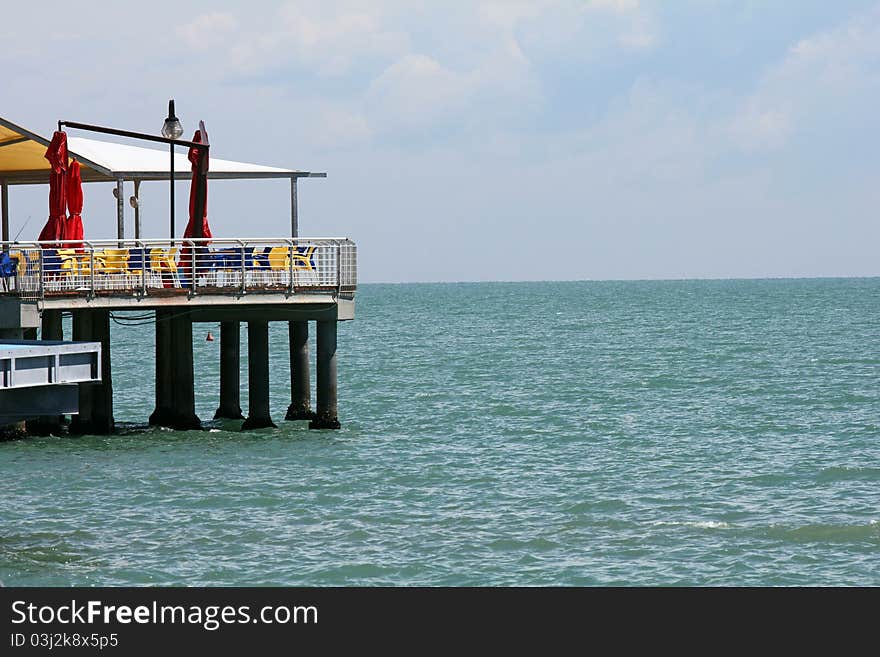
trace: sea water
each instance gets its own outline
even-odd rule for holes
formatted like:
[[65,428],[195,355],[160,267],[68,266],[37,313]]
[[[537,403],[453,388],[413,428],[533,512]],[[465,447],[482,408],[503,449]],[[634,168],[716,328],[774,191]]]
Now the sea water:
[[[240,422],[210,422],[217,404],[219,345],[217,325],[195,324],[196,406],[206,430],[179,432],[144,426],[154,404],[152,324],[113,324],[113,383],[119,435],[33,438],[0,444],[0,582],[13,585],[880,585],[880,279],[363,285],[357,294],[357,320],[339,326],[340,431],[309,431],[306,423],[282,421],[290,398],[286,324],[271,324],[271,403],[278,428],[240,433]],[[247,410],[246,330],[242,331],[242,407]]]

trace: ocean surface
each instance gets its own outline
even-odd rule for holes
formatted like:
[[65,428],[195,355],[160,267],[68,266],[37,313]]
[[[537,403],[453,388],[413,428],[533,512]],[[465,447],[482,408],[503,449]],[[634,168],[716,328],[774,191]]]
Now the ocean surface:
[[[237,422],[211,423],[217,403],[219,341],[205,342],[207,330],[220,337],[217,324],[195,327],[197,411],[207,431],[178,432],[144,427],[153,406],[152,325],[113,325],[115,413],[122,434],[109,437],[39,438],[0,443],[0,582],[15,585],[880,585],[880,279],[366,285],[358,291],[357,320],[339,326],[340,432],[317,432],[282,420],[290,398],[286,325],[272,325],[272,410],[279,428],[242,433]],[[246,352],[243,347],[243,407],[247,409]]]

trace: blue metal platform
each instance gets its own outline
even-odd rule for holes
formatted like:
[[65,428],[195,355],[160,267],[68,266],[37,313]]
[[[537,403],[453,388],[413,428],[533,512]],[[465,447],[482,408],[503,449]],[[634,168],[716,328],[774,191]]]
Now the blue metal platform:
[[97,342],[31,341],[19,340],[2,340],[0,344],[0,425],[8,424],[35,417],[78,413],[78,385],[101,382],[101,344]]

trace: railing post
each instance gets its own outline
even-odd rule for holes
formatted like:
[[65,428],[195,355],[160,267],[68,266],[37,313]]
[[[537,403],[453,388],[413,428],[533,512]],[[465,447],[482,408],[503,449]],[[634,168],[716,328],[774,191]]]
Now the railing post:
[[196,276],[197,269],[196,262],[199,252],[194,242],[191,245],[191,274],[192,278],[191,289],[191,295],[195,295],[197,283]]
[[289,276],[288,295],[292,295],[294,291],[294,255],[296,248],[294,240],[289,240],[290,249],[289,254]]
[[245,254],[245,246],[243,241],[237,240],[240,246],[241,266],[241,293],[242,295],[246,294],[246,283],[245,279],[246,275]]
[[117,178],[116,183],[117,220],[117,239],[118,248],[123,248],[124,232],[124,186],[122,178]]
[[341,244],[337,242],[336,247],[336,267],[337,289],[337,297],[341,295],[342,287],[342,276],[341,261],[342,255],[341,248]]
[[[45,272],[44,268],[43,251],[42,246],[39,249],[39,261],[38,284],[39,299],[44,299],[44,278]],[[22,251],[22,256],[27,260],[26,252]],[[25,266],[25,273],[27,270],[27,263]]]
[[95,290],[95,277],[94,254],[94,246],[87,242],[88,248],[90,249],[89,253],[90,261],[90,290],[89,297],[93,299],[96,295]]
[[141,293],[142,297],[146,296],[146,273],[147,271],[146,248],[143,242],[139,241],[135,243],[140,245],[141,261]]

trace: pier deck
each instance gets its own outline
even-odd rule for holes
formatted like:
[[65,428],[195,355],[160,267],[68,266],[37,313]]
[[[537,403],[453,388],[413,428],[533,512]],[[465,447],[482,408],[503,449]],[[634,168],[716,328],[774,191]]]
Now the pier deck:
[[[353,319],[356,287],[356,247],[350,240],[337,238],[199,239],[179,240],[106,240],[69,243],[47,242],[1,242],[0,260],[0,337],[34,337],[38,327],[44,339],[62,338],[61,312],[73,315],[73,340],[101,343],[100,383],[79,390],[80,414],[72,420],[71,431],[83,433],[108,433],[113,431],[110,312],[145,311],[156,320],[156,407],[149,422],[181,429],[199,428],[201,422],[194,412],[193,322],[221,322],[221,392],[216,417],[243,417],[239,404],[240,323],[247,322],[249,411],[243,429],[275,426],[269,414],[269,385],[268,322],[289,321],[291,356],[291,402],[286,419],[309,420],[312,428],[338,428],[336,381],[336,322]],[[317,322],[316,411],[312,411],[309,378],[308,322]]]

